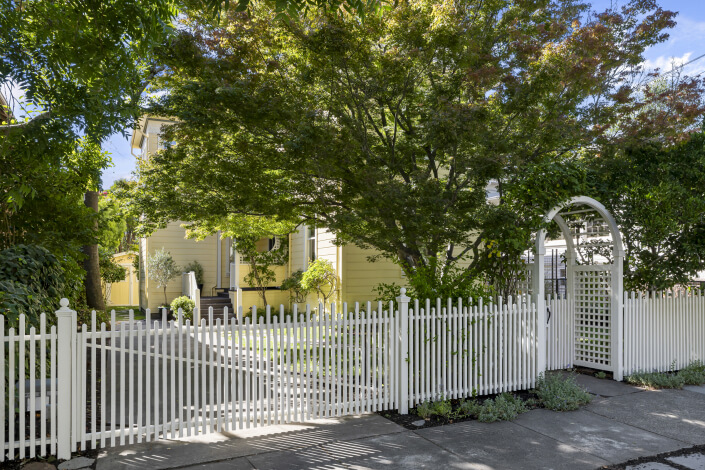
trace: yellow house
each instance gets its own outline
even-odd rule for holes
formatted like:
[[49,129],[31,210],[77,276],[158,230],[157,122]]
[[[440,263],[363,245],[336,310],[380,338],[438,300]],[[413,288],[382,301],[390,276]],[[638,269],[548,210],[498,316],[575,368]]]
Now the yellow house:
[[[140,266],[139,279],[139,304],[142,309],[155,309],[164,303],[164,292],[150,279],[145,260],[162,248],[168,251],[180,267],[197,260],[204,269],[203,284],[200,289],[200,305],[202,313],[213,305],[215,313],[221,313],[225,305],[232,312],[235,307],[242,306],[247,309],[254,305],[263,308],[263,302],[255,288],[244,282],[250,266],[238,254],[232,239],[215,234],[201,241],[187,239],[181,222],[170,222],[165,228],[155,231],[150,237],[141,239],[139,245]],[[276,282],[268,288],[266,296],[268,304],[278,308],[281,303],[287,310],[292,307],[288,293],[279,289],[280,283],[298,269],[304,271],[313,260],[320,258],[329,260],[334,266],[339,280],[337,291],[331,299],[337,303],[346,302],[351,304],[376,300],[375,286],[382,282],[405,284],[401,268],[388,260],[381,260],[374,263],[367,262],[367,258],[376,252],[361,249],[353,245],[339,246],[334,245],[335,236],[325,228],[304,226],[294,233],[286,235],[289,239],[289,254],[287,264],[276,268]],[[147,158],[160,148],[159,136],[162,126],[172,124],[172,120],[154,117],[143,117],[132,136],[131,144],[133,153],[137,158]],[[185,293],[182,278],[176,278],[169,283],[166,293],[167,303]],[[262,239],[259,250],[273,249],[278,240]],[[310,294],[307,301],[312,304],[318,303],[315,294]]]

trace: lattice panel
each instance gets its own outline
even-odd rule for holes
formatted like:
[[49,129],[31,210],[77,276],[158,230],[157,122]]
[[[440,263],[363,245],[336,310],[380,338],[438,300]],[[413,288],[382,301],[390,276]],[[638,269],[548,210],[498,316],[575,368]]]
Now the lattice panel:
[[609,369],[611,364],[611,272],[607,266],[600,266],[601,270],[593,266],[588,269],[576,267],[575,274],[575,361],[581,365],[602,369]]

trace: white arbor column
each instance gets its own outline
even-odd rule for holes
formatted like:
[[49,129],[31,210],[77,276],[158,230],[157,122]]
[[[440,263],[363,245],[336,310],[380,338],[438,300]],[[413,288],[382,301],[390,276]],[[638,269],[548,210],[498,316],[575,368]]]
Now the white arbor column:
[[623,349],[624,336],[623,293],[623,254],[617,254],[614,258],[611,280],[611,350],[612,354],[611,360],[613,367],[613,379],[620,382],[623,378],[623,358],[624,354]]
[[537,234],[532,279],[532,297],[537,310],[537,341],[538,345],[537,350],[537,371],[539,374],[545,372],[547,368],[547,350],[546,331],[547,327],[545,297],[545,274],[544,269],[545,247],[545,230],[541,229]]
[[216,286],[218,289],[222,287],[221,285],[222,279],[222,260],[221,245],[222,241],[221,236],[221,231],[218,231],[216,238]]

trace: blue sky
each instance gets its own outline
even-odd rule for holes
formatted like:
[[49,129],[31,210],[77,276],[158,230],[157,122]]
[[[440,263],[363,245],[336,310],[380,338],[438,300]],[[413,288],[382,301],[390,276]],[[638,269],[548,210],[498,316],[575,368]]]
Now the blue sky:
[[[680,13],[676,18],[677,26],[669,31],[671,37],[663,43],[651,47],[645,54],[647,68],[653,68],[657,67],[664,71],[670,70],[673,63],[682,64],[705,54],[705,0],[660,0],[659,4],[665,9]],[[135,167],[135,158],[130,153],[129,137],[124,137],[116,134],[106,141],[103,148],[112,154],[114,166],[106,170],[103,174],[103,185],[106,189],[118,178],[131,178]],[[705,72],[705,57],[685,67],[685,73],[694,74]],[[596,0],[591,2],[596,11],[602,11],[611,4],[611,0]]]

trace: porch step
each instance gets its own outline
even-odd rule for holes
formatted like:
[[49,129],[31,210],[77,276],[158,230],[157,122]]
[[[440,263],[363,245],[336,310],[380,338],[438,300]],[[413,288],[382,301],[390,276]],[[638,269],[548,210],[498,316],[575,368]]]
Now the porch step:
[[220,295],[213,297],[201,297],[200,302],[200,311],[201,318],[206,320],[207,324],[209,321],[209,308],[213,307],[213,321],[220,318],[222,323],[224,320],[224,310],[226,306],[228,310],[228,319],[236,318],[236,313],[234,310],[229,297]]

